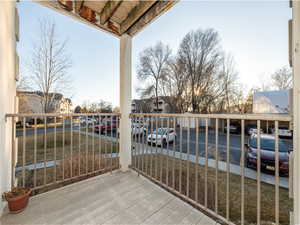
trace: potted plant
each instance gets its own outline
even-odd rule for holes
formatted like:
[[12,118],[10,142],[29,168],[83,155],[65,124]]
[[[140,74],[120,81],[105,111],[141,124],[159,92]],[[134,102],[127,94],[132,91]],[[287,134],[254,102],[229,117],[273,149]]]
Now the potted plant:
[[29,188],[21,187],[13,187],[12,190],[3,194],[4,199],[8,202],[8,207],[11,213],[18,213],[23,211],[26,207],[28,203],[30,194],[31,194],[31,190]]

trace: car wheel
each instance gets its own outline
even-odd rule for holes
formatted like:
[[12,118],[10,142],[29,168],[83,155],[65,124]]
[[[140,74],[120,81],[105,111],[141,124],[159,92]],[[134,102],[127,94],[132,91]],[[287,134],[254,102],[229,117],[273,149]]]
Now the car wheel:
[[246,161],[246,166],[247,168],[251,168],[251,166],[247,158]]
[[166,139],[163,139],[162,144],[163,147],[167,146],[167,142]]

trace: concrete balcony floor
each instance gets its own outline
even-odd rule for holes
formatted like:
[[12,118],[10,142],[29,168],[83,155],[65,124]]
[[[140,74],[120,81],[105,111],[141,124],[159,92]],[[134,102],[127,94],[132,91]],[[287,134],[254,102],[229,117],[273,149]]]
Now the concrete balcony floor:
[[217,224],[216,222],[191,206],[144,178],[131,171],[124,173],[118,171],[111,174],[107,174],[99,176],[32,197],[26,210],[19,214],[6,214],[0,219],[0,224],[4,225],[13,224],[106,224],[187,224],[208,225]]

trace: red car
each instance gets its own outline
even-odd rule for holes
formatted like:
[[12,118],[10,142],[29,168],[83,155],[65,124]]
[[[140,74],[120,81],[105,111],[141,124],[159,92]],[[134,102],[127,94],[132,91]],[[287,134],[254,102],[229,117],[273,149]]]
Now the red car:
[[108,121],[107,122],[103,122],[99,125],[96,125],[94,128],[96,133],[98,133],[105,134],[103,133],[109,134],[112,130],[112,132],[116,132],[117,130],[117,121]]
[[[261,169],[273,172],[275,171],[275,137],[271,135],[262,134],[260,140],[261,141],[260,145],[261,153],[260,151],[261,159]],[[289,170],[289,152],[293,150],[286,143],[279,139],[279,150],[278,154],[279,160],[279,169],[280,175],[288,176]],[[257,169],[257,134],[251,136],[247,145],[246,160],[246,164],[248,168]]]

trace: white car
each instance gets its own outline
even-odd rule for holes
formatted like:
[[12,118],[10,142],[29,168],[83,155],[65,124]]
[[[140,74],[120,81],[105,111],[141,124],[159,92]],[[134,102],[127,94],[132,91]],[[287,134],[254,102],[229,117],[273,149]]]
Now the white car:
[[84,117],[80,119],[80,123],[86,125],[94,125],[92,124],[96,125],[97,124],[97,120],[92,118],[88,118],[90,117],[86,118]]
[[[137,124],[132,124],[132,128],[131,129],[132,135],[136,136],[146,134],[146,128],[144,128],[144,127]],[[120,132],[119,129],[118,127],[118,129],[118,136]]]
[[143,126],[135,124],[133,124],[132,127],[132,135],[142,135],[146,133],[146,128],[143,127]]
[[176,133],[174,129],[172,128],[160,128],[154,131],[153,130],[153,134],[148,135],[147,139],[147,143],[153,145],[151,144],[162,146],[162,145],[166,145],[169,142],[174,142],[176,139]]
[[[279,127],[278,130],[278,135],[279,137],[288,138],[292,138],[293,136],[293,132],[287,128],[283,127]],[[275,134],[275,130],[273,127],[272,132],[274,134]]]

